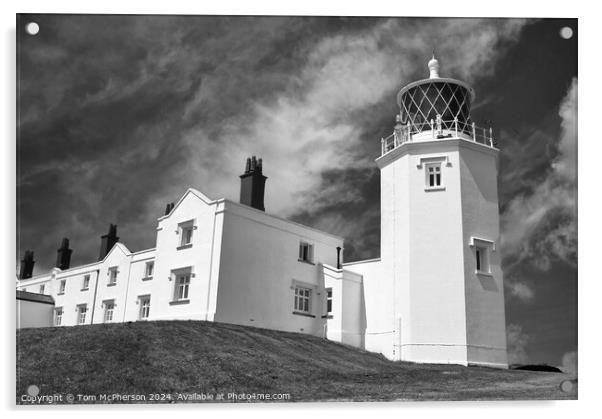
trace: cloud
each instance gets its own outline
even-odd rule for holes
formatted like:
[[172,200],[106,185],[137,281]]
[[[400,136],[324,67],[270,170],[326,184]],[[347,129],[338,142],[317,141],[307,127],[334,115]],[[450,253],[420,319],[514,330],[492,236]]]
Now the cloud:
[[[547,139],[555,145],[556,154],[546,172],[546,176],[537,183],[526,184],[526,192],[518,195],[508,203],[502,215],[502,245],[508,273],[512,274],[515,269],[525,264],[541,271],[548,271],[554,261],[562,261],[572,266],[576,266],[577,252],[577,186],[576,182],[577,166],[577,80],[575,77],[559,107],[560,125],[560,134],[558,139]],[[525,284],[513,283],[510,287],[517,289],[524,288]]]
[[[393,129],[395,94],[403,84],[427,76],[426,64],[433,42],[437,43],[442,63],[442,73],[470,81],[491,75],[504,42],[516,39],[525,22],[521,20],[460,19],[411,20],[385,19],[360,31],[340,33],[325,37],[304,49],[300,69],[281,90],[252,104],[245,112],[224,121],[215,142],[204,126],[194,126],[186,136],[190,157],[186,171],[206,185],[205,190],[211,195],[236,197],[238,185],[232,181],[241,170],[245,157],[255,154],[264,158],[264,173],[269,177],[266,194],[266,207],[268,211],[309,223],[345,237],[350,249],[348,255],[353,259],[368,255],[377,256],[378,252],[372,240],[362,242],[361,232],[371,230],[375,202],[364,202],[363,212],[350,215],[346,210],[348,204],[362,202],[361,183],[325,183],[324,173],[333,169],[341,171],[363,171],[367,180],[376,169],[373,161],[379,150],[379,135]],[[354,227],[351,231],[338,222],[341,218]],[[332,215],[330,209],[338,206],[339,216]]]
[[526,351],[526,347],[530,339],[528,335],[523,331],[522,326],[515,324],[509,324],[506,329],[508,362],[510,365],[517,364],[524,364],[528,363],[528,355]]
[[572,351],[565,353],[562,357],[562,361],[560,369],[564,372],[570,374],[577,375],[578,371],[578,355],[577,351]]
[[[374,229],[378,195],[367,200],[362,191],[379,186],[374,181],[380,136],[389,134],[394,120],[396,91],[405,83],[427,76],[426,63],[435,44],[444,74],[471,82],[494,74],[495,64],[507,44],[515,41],[526,21],[515,19],[371,19],[181,16],[78,16],[40,15],[46,36],[27,38],[20,49],[19,202],[20,225],[18,231],[21,249],[35,246],[40,268],[49,267],[61,236],[71,237],[74,248],[74,264],[94,260],[98,238],[112,221],[118,223],[122,240],[133,250],[154,245],[154,224],[167,202],[174,201],[191,185],[214,197],[238,198],[239,181],[246,157],[254,154],[264,159],[267,211],[347,236],[350,256],[376,256],[378,243]],[[343,179],[350,170],[359,173],[355,182],[333,183],[329,177],[334,168]],[[350,231],[343,221],[357,227]]]
[[532,288],[526,284],[522,282],[514,281],[506,281],[506,287],[509,292],[511,296],[516,297],[525,302],[530,302],[534,297],[534,292]]

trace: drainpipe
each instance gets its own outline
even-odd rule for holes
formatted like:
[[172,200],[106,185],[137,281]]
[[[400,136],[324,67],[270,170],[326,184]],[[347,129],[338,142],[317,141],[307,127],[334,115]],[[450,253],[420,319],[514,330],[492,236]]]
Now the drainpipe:
[[98,285],[99,281],[99,277],[100,269],[97,269],[96,271],[97,275],[95,283],[95,286],[93,300],[92,308],[91,319],[90,324],[93,324],[94,318],[95,309],[97,294]]
[[127,308],[127,304],[129,291],[129,287],[131,274],[131,269],[133,260],[133,256],[130,255],[129,265],[128,270],[128,275],[127,279],[126,286],[125,298],[123,304],[124,305],[123,309],[123,313],[122,322],[126,323],[125,322],[126,320]]

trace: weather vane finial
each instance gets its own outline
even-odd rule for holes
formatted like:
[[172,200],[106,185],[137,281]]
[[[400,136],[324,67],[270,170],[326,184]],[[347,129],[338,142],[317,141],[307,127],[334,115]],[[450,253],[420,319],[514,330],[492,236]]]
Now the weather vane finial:
[[439,65],[438,61],[435,57],[435,50],[433,47],[433,54],[431,59],[428,63],[428,67],[430,72],[430,74],[429,78],[433,79],[434,78],[439,78],[439,74],[438,73],[439,69]]

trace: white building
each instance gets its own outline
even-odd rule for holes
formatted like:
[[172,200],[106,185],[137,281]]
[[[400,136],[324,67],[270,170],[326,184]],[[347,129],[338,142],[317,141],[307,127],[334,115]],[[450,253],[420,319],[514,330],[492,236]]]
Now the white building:
[[124,321],[187,319],[223,322],[312,334],[384,354],[389,359],[422,362],[507,366],[503,285],[499,248],[499,217],[497,185],[497,151],[490,132],[476,127],[470,120],[470,105],[475,96],[471,87],[460,81],[438,77],[438,62],[434,58],[429,62],[430,78],[406,85],[397,95],[400,109],[393,135],[382,140],[382,155],[375,161],[381,171],[381,259],[340,264],[343,239],[263,212],[264,183],[261,160],[249,160],[241,181],[241,204],[224,199],[214,200],[190,188],[175,205],[169,205],[164,216],[158,219],[156,248],[131,253],[117,238],[115,225],[102,239],[100,261],[69,269],[68,240],[59,250],[56,269],[30,278],[34,254],[24,257],[18,289],[50,295],[55,299],[54,324],[59,326]]

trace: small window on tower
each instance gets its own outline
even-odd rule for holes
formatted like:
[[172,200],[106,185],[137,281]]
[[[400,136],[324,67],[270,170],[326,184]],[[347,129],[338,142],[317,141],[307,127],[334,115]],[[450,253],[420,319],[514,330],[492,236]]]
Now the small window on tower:
[[436,188],[442,186],[441,177],[441,166],[440,162],[435,164],[428,164],[426,167],[426,176],[427,188]]
[[484,247],[478,246],[475,249],[475,257],[476,269],[477,273],[490,273],[488,249]]
[[474,261],[475,273],[479,275],[492,276],[491,267],[491,255],[496,249],[495,242],[487,239],[475,237],[471,237],[469,244],[472,249],[474,257]]

